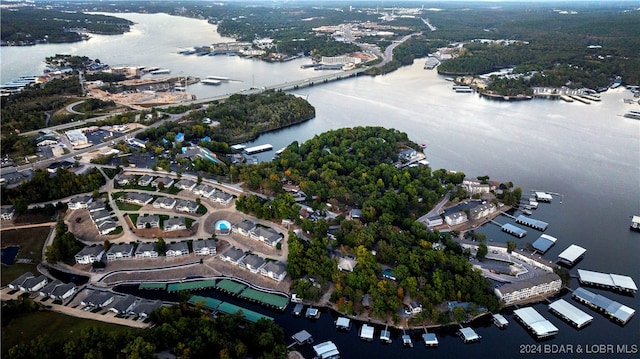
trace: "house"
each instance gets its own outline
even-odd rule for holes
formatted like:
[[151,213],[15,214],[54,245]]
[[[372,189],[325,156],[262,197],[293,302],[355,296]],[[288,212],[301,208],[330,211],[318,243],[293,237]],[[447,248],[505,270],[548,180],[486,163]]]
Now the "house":
[[156,243],[152,242],[153,243],[142,243],[137,247],[135,252],[135,256],[137,259],[152,258],[156,258],[158,257],[158,253],[156,249]]
[[353,272],[354,269],[357,264],[357,262],[355,259],[346,257],[340,257],[338,260],[338,269],[341,271]]
[[26,272],[18,277],[18,278],[14,280],[8,285],[10,289],[15,290],[19,290],[26,280],[30,278],[32,278],[35,276],[30,272]]
[[444,223],[442,217],[438,215],[437,215],[435,216],[434,216],[426,218],[425,222],[424,222],[427,226],[428,227],[434,227],[440,225],[441,225]]
[[193,242],[193,250],[195,255],[215,255],[217,252],[216,241],[211,239],[207,239],[205,240],[199,240]]
[[175,218],[171,218],[165,221],[164,224],[164,230],[166,231],[170,231],[183,230],[187,228],[186,226],[185,219],[184,217],[179,217]]
[[111,246],[107,252],[107,261],[111,261],[123,259],[130,259],[133,254],[133,250],[134,246],[132,244],[122,243],[120,244],[115,244],[111,245]]
[[245,256],[245,252],[233,246],[220,255],[220,259],[234,264],[238,264]]
[[165,188],[166,188],[170,187],[174,182],[174,180],[170,177],[166,176],[164,177],[159,177],[153,180],[150,184],[153,187],[159,187],[161,183]]
[[160,226],[160,219],[158,215],[150,215],[146,216],[139,216],[136,221],[136,228],[138,229],[151,228],[159,228]]
[[104,210],[99,210],[92,212],[89,213],[91,218],[97,226],[98,222],[109,220],[111,219],[111,213],[107,211],[103,209]]
[[348,214],[349,219],[358,219],[360,218],[362,214],[360,209],[351,209],[349,212],[349,216]]
[[464,179],[462,183],[462,187],[470,194],[477,194],[488,193],[495,188],[488,183],[484,183],[477,179]]
[[383,278],[388,279],[395,281],[397,280],[397,278],[394,272],[389,268],[383,270],[382,275]]
[[475,207],[470,210],[470,217],[472,220],[476,220],[487,216],[497,211],[497,208],[495,204],[488,202],[487,203],[481,204]]
[[545,274],[528,279],[505,284],[500,287],[493,289],[496,296],[507,305],[513,304],[519,302],[535,297],[552,295],[560,291],[562,284],[561,278],[556,273],[545,273]]
[[106,210],[106,204],[101,200],[95,200],[90,203],[87,208],[89,211],[90,212],[94,212],[104,210]]
[[61,301],[66,299],[72,296],[77,290],[77,288],[75,284],[71,283],[66,283],[68,284],[63,284],[55,287],[55,288],[50,295],[51,298],[55,300],[59,300]]
[[127,295],[127,296],[118,300],[109,310],[121,315],[127,314],[131,312],[138,302],[138,298],[132,295]]
[[182,190],[186,190],[193,191],[194,188],[196,187],[197,183],[188,179],[180,179],[175,185],[175,187]]
[[423,308],[421,304],[415,301],[411,301],[407,306],[408,315],[409,314],[417,314],[421,312],[422,312]]
[[403,151],[398,154],[398,159],[403,162],[409,162],[417,158],[418,157],[418,153],[416,150],[412,149],[408,149]]
[[176,257],[185,255],[189,255],[189,251],[187,242],[178,242],[176,243],[171,243],[167,245],[166,256],[169,257]]
[[444,219],[447,224],[451,226],[457,225],[468,221],[468,218],[465,212],[461,211],[457,212],[445,215]]
[[194,188],[193,191],[195,194],[201,196],[205,198],[210,198],[214,193],[216,191],[214,187],[205,184],[201,184]]
[[177,202],[175,198],[167,197],[160,197],[154,201],[153,206],[154,208],[173,209]]
[[185,137],[184,134],[185,133],[180,132],[176,134],[174,139],[174,143],[179,143],[184,142]]
[[230,194],[220,190],[216,190],[211,196],[210,198],[215,202],[222,204],[227,205],[233,200],[233,195]]
[[41,275],[37,277],[31,277],[25,280],[20,286],[20,290],[24,291],[25,292],[36,292],[43,288],[48,283],[48,279],[45,275]]
[[136,204],[141,206],[144,205],[149,204],[153,200],[153,196],[146,193],[131,192],[127,192],[124,201],[130,203]]
[[274,247],[284,238],[283,235],[271,228],[259,227],[255,227],[250,233],[250,238],[261,241],[269,245]]
[[197,202],[188,200],[179,200],[176,205],[176,211],[188,213],[196,213],[199,206]]
[[128,185],[133,184],[137,181],[135,181],[135,176],[130,174],[121,174],[116,180],[116,181],[120,186],[124,186]]
[[265,259],[259,256],[254,254],[251,254],[246,256],[242,262],[239,262],[239,265],[249,270],[253,273],[258,273],[259,269],[266,263]]
[[77,264],[91,264],[97,262],[101,260],[104,253],[104,249],[102,245],[95,245],[93,246],[86,246],[79,252],[74,256]]
[[256,228],[256,224],[252,221],[246,219],[232,226],[232,232],[240,234],[246,236],[250,236],[250,232]]
[[108,305],[113,302],[115,298],[113,294],[106,292],[94,291],[81,301],[81,305],[86,306],[93,307],[102,308]]
[[96,226],[100,235],[106,235],[116,230],[118,226],[117,226],[116,222],[115,222],[111,220],[105,220],[98,223],[96,223]]
[[92,196],[88,195],[82,195],[74,197],[69,201],[68,206],[70,210],[84,209],[89,207],[88,206],[92,201],[93,200]]
[[50,297],[51,294],[56,287],[63,284],[60,280],[55,279],[55,280],[49,283],[42,288],[39,292],[40,296],[45,297]]
[[216,155],[207,149],[200,146],[191,146],[189,147],[182,147],[181,151],[182,153],[177,155],[177,158],[186,158],[192,161],[196,160],[198,158],[216,163],[220,163]]
[[15,213],[15,210],[13,206],[4,206],[0,207],[0,219],[3,220],[12,220]]
[[279,261],[269,262],[265,264],[261,269],[260,267],[260,273],[265,276],[273,279],[277,281],[282,281],[286,276],[286,264]]
[[138,185],[141,186],[149,186],[153,180],[153,176],[151,176],[147,174],[145,174],[138,179]]
[[154,301],[148,300],[143,300],[133,308],[132,313],[139,317],[144,318],[148,317],[152,312],[162,306],[162,301],[158,300]]

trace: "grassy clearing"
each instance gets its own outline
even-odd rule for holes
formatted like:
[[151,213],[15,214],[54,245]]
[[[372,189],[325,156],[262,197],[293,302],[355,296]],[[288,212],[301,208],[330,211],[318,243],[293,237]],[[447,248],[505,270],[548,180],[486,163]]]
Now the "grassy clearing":
[[136,204],[128,203],[120,201],[116,201],[116,204],[119,209],[123,211],[139,211],[142,206]]
[[18,263],[8,266],[4,266],[0,272],[1,282],[2,287],[9,284],[12,281],[24,273],[27,272],[37,273],[36,267],[42,260],[42,249],[50,230],[48,227],[39,227],[35,228],[28,228],[2,231],[1,238],[3,247],[8,246],[17,245],[21,247],[16,259],[30,259],[33,263],[26,264]]
[[30,313],[16,319],[7,325],[2,327],[2,356],[6,355],[9,349],[21,342],[29,341],[36,338],[41,335],[45,334],[55,340],[64,341],[76,337],[83,330],[92,326],[99,326],[106,331],[114,331],[137,330],[125,326],[79,318],[48,311],[39,311],[41,312]]

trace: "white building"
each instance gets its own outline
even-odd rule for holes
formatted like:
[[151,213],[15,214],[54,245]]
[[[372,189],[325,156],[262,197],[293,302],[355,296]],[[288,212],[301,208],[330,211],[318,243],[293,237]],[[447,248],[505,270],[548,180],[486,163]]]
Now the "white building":
[[78,130],[71,130],[66,132],[65,134],[74,148],[84,147],[85,146],[89,143],[87,138],[81,130],[77,129]]
[[104,253],[104,248],[100,245],[96,245],[94,246],[88,246],[84,247],[81,251],[76,254],[75,257],[76,263],[81,264],[91,264],[101,260]]
[[71,198],[68,203],[68,208],[71,210],[83,209],[88,208],[89,205],[92,201],[93,200],[92,196],[88,195],[82,195]]
[[186,226],[185,219],[184,217],[180,217],[176,218],[171,218],[165,221],[164,224],[164,230],[166,231],[170,231],[183,230],[187,228]]
[[286,264],[279,261],[269,262],[260,269],[260,273],[265,276],[278,281],[282,281],[286,276]]
[[178,242],[176,243],[171,243],[167,245],[166,256],[167,257],[176,257],[186,255],[190,254],[189,253],[188,244],[185,242]]
[[546,273],[527,280],[509,283],[494,289],[494,291],[498,298],[508,305],[524,301],[536,297],[552,295],[560,291],[562,284],[561,278],[556,273]]
[[193,250],[195,255],[215,255],[217,252],[216,240],[207,239],[205,240],[198,240],[193,242]]
[[451,214],[445,215],[444,219],[447,224],[451,226],[460,224],[465,222],[469,220],[465,212],[459,211],[461,212],[456,212]]

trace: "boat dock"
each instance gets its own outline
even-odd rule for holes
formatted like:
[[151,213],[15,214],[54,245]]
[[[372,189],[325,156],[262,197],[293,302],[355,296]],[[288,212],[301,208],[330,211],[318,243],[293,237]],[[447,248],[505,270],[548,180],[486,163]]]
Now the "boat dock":
[[553,197],[552,196],[552,195],[546,192],[536,191],[535,193],[535,197],[537,202],[551,202]]
[[310,319],[318,319],[320,316],[320,311],[316,308],[312,307],[308,307],[306,311],[305,316]]
[[566,249],[558,255],[560,262],[570,266],[572,266],[579,260],[583,257],[586,250],[585,248],[572,244]]
[[426,347],[437,347],[438,345],[438,340],[435,333],[428,333],[425,329],[425,332],[422,336],[423,341]]
[[557,238],[551,236],[546,234],[542,234],[537,240],[533,242],[532,246],[537,250],[542,253],[544,253],[550,249],[556,242]]
[[507,233],[517,237],[522,238],[527,235],[527,231],[516,226],[508,223],[501,226],[501,230]]
[[588,324],[593,320],[593,317],[576,307],[572,305],[563,299],[559,299],[549,305],[549,310],[553,313],[575,326],[579,329]]
[[338,359],[340,356],[339,352],[335,344],[331,341],[327,341],[313,346],[313,349],[316,354],[316,358],[323,359]]
[[305,330],[303,330],[291,336],[293,340],[294,338],[295,343],[290,346],[292,346],[295,344],[301,345],[306,344],[310,344],[314,341],[311,334]]
[[467,327],[463,327],[459,329],[458,333],[459,335],[462,339],[464,343],[470,343],[474,342],[479,341],[481,337],[471,328]]
[[245,320],[255,323],[261,319],[274,320],[273,318],[235,305],[212,298],[193,295],[189,300],[188,303],[195,306],[202,306],[213,312],[219,312],[225,314],[234,314],[240,311],[243,315]]
[[515,220],[516,222],[543,232],[547,229],[548,225],[548,223],[543,221],[531,218],[523,215],[519,215]]
[[602,312],[611,319],[624,325],[630,320],[635,313],[635,310],[603,296],[591,292],[581,287],[579,287],[573,291],[572,296],[574,299],[590,307]]
[[570,97],[566,95],[562,94],[561,93],[560,98],[566,102],[571,103],[574,101],[571,97]]
[[304,305],[300,303],[296,304],[292,312],[294,316],[300,317],[302,314],[303,308],[304,310]]
[[349,318],[345,317],[339,317],[336,321],[336,329],[344,331],[349,331],[351,328],[351,321]]
[[405,330],[403,328],[402,342],[404,347],[413,348],[413,343],[410,335],[406,334]]
[[471,88],[472,87],[462,85],[453,85],[452,88],[455,92],[460,93],[471,93],[475,91]]
[[558,328],[556,327],[550,322],[537,312],[534,308],[530,307],[525,307],[514,311],[515,317],[524,325],[526,329],[530,330],[538,339],[549,337],[555,335],[559,332]]
[[577,101],[581,102],[585,104],[590,104],[591,102],[585,98],[581,97],[583,96],[575,95],[569,95],[571,98]]
[[631,230],[640,231],[640,216],[632,216],[630,228]]
[[251,155],[263,152],[269,151],[273,149],[273,146],[270,144],[264,144],[262,145],[255,146],[253,147],[249,147],[244,149],[244,153],[248,155]]
[[384,329],[381,332],[380,337],[380,341],[383,343],[389,344],[392,343],[390,330],[389,332],[388,327],[388,325],[386,325]]
[[578,269],[578,274],[580,283],[583,284],[615,290],[623,292],[635,294],[638,289],[634,281],[631,277],[622,275],[602,273],[593,271]]
[[499,314],[493,314],[492,317],[493,322],[498,328],[503,329],[507,327],[509,323],[505,317],[503,315]]
[[367,324],[362,324],[359,335],[360,339],[367,341],[373,341],[374,333],[374,327]]

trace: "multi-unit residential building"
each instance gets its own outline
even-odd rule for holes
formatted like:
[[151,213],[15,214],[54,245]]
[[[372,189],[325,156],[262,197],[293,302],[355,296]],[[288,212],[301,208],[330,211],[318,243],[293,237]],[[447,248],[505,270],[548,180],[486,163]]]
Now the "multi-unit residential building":
[[217,251],[216,241],[211,239],[207,239],[205,240],[201,240],[193,241],[193,250],[195,255],[216,255]]
[[184,217],[179,217],[175,218],[171,218],[165,221],[164,224],[164,230],[166,231],[170,231],[183,230],[187,228],[186,226],[185,219]]
[[186,255],[190,254],[189,253],[188,244],[185,242],[178,242],[176,243],[171,243],[167,245],[166,256],[167,257],[176,257]]
[[199,206],[197,202],[188,200],[179,200],[176,205],[175,209],[179,212],[192,213],[196,213]]
[[153,200],[153,196],[149,194],[145,193],[131,192],[127,192],[124,198],[125,203],[126,202],[131,203],[139,205],[144,205],[149,204]]
[[72,198],[69,200],[68,207],[71,210],[84,209],[88,208],[89,204],[91,203],[93,199],[92,196],[88,195],[81,195]]
[[157,187],[161,184],[166,188],[170,187],[174,182],[173,178],[166,176],[162,177],[159,177],[153,180],[150,184],[153,187]]
[[233,225],[232,228],[232,232],[240,234],[246,236],[250,236],[250,232],[256,228],[256,223],[252,221],[246,219],[242,221]]
[[258,226],[250,231],[250,238],[257,240],[274,247],[284,238],[283,235],[271,228],[267,228]]
[[86,246],[79,252],[75,256],[76,263],[81,264],[91,264],[101,260],[104,253],[104,249],[102,245],[95,245],[93,246]]
[[111,246],[107,252],[107,261],[111,261],[123,259],[128,259],[132,258],[133,254],[134,246],[131,244],[123,243],[121,244],[115,244],[111,245]]
[[141,229],[147,228],[147,224],[150,228],[159,228],[160,226],[160,219],[158,215],[150,215],[146,216],[139,216],[136,221],[136,228]]
[[530,299],[535,298],[552,295],[560,291],[562,284],[561,278],[556,273],[546,273],[526,280],[508,283],[500,287],[493,289],[498,298],[508,305],[526,301]]
[[193,189],[194,194],[201,196],[205,198],[209,198],[213,195],[216,190],[213,186],[208,185],[204,184],[200,184],[202,185],[199,185]]
[[265,259],[257,255],[253,254],[248,254],[242,261],[238,263],[241,267],[245,268],[253,273],[258,273],[259,269],[266,263]]
[[158,257],[158,253],[156,249],[156,243],[141,243],[136,249],[135,253],[135,257],[138,259],[153,258],[157,258]]
[[278,261],[273,261],[267,263],[260,268],[260,273],[265,276],[278,281],[282,281],[286,276],[286,264],[282,262]]
[[186,190],[193,191],[197,184],[197,183],[191,180],[187,179],[180,179],[175,185],[175,187],[182,190]]
[[173,209],[177,202],[175,198],[169,197],[160,197],[154,201],[153,206],[154,208]]
[[245,253],[242,250],[232,246],[231,248],[230,248],[220,255],[220,259],[237,265],[245,257]]

